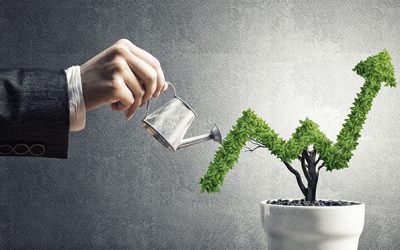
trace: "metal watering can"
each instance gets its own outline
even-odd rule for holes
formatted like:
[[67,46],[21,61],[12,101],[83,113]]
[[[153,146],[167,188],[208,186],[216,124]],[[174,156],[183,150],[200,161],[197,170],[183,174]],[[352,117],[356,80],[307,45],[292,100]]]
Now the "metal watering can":
[[164,146],[174,151],[186,147],[211,139],[221,144],[222,142],[222,137],[218,125],[214,124],[209,133],[189,138],[183,138],[191,125],[196,115],[193,109],[183,100],[177,96],[175,87],[171,83],[167,82],[174,90],[174,98],[170,100],[152,113],[148,115],[149,105],[149,101],[147,102],[146,115],[142,122],[147,131],[158,141]]

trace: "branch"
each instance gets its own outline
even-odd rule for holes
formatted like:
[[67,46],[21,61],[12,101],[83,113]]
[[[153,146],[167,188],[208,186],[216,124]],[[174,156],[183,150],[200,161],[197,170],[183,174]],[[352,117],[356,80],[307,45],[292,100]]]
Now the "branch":
[[321,158],[321,156],[320,154],[316,162],[315,161],[316,166],[319,162]]
[[257,140],[253,138],[250,137],[250,142],[256,145],[260,145],[265,147],[265,145]]
[[307,196],[307,190],[304,185],[301,179],[301,177],[298,171],[295,170],[289,163],[284,161],[284,163],[288,170],[295,175],[298,185],[300,188],[302,192],[305,197]]
[[306,160],[307,162],[307,167],[309,170],[308,166],[310,162],[310,160],[307,150],[303,150],[302,154],[302,158]]
[[245,152],[252,152],[259,148],[265,148],[265,146],[262,146],[260,145],[254,148],[253,149],[249,147],[244,147],[246,148]]
[[256,147],[252,149],[253,148],[247,147],[245,147],[246,149],[245,153],[246,152],[252,152],[259,148],[265,148],[267,147],[260,142],[252,138],[250,138],[250,142],[255,145],[256,145]]
[[316,185],[318,182],[320,169],[321,169],[325,166],[323,162],[318,168],[316,175]]
[[308,182],[311,182],[311,176],[306,166],[305,162],[305,158],[303,157],[301,157],[300,160],[303,172]]
[[322,162],[321,166],[318,167],[318,173],[320,170],[321,169],[326,165],[323,163]]
[[307,148],[303,150],[303,152],[305,151],[306,153],[307,161],[312,160],[312,159],[315,160],[316,152],[315,148],[313,145],[311,149],[309,145]]

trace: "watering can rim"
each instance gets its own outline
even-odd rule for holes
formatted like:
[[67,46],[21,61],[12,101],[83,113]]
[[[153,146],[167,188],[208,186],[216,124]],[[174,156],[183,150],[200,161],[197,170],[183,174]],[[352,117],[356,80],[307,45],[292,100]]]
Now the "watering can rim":
[[[197,117],[197,114],[191,106],[185,101],[180,97],[177,95],[176,90],[174,86],[171,82],[167,81],[166,81],[173,89],[174,93],[174,97],[167,102],[168,103],[174,100],[175,98],[180,100],[188,109],[194,113],[195,117]],[[145,120],[148,116],[149,110],[150,98],[147,102],[146,109],[145,117],[142,119]],[[152,114],[154,111],[151,113]],[[165,103],[164,105],[166,105]]]
[[180,100],[185,106],[187,106],[188,109],[194,113],[194,114],[196,118],[197,114],[191,106],[181,98],[179,96],[175,95],[174,98],[176,98]]

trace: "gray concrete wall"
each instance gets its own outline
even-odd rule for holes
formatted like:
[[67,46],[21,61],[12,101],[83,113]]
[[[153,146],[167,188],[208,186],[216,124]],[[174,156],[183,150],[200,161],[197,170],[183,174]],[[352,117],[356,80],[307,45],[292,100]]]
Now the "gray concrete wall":
[[[160,59],[167,79],[175,83],[179,94],[196,109],[198,116],[190,131],[191,135],[206,132],[213,122],[218,122],[225,135],[244,108],[251,107],[284,137],[288,138],[299,124],[298,120],[308,117],[320,124],[322,130],[334,140],[355,96],[364,81],[350,70],[360,60],[385,48],[391,52],[398,79],[400,74],[400,1],[104,1],[2,1],[0,5],[0,67],[45,67],[58,68],[81,64],[120,38],[128,38]],[[70,158],[66,160],[30,158],[0,158],[0,248],[102,248],[257,249],[266,246],[259,220],[259,201],[270,198],[301,197],[294,178],[277,159],[264,150],[242,154],[239,162],[228,176],[221,192],[213,195],[200,193],[198,184],[217,148],[216,144],[209,142],[174,153],[165,150],[143,130],[139,122],[145,113],[142,108],[131,121],[105,107],[88,113],[86,130],[70,135]],[[400,155],[400,89],[383,88],[376,98],[349,169],[321,173],[319,198],[360,200],[366,203],[366,222],[359,249],[398,249],[400,245],[399,171]],[[170,97],[165,94],[158,102],[158,105]]]

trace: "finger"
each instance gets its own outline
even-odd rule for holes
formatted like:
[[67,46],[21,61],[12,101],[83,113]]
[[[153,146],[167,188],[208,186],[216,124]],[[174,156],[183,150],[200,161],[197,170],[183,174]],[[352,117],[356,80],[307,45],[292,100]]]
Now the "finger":
[[153,97],[158,97],[160,93],[164,88],[165,84],[166,86],[165,77],[159,61],[152,55],[148,52],[138,47],[128,40],[126,39],[122,39],[117,42],[118,43],[123,44],[128,47],[128,48],[130,52],[143,60],[155,69],[157,73],[157,87],[154,94],[153,93]]
[[126,52],[123,56],[127,63],[128,67],[128,71],[129,71],[136,76],[135,77],[139,78],[143,84],[145,91],[144,95],[141,101],[144,103],[148,100],[149,100],[156,90],[157,86],[157,72],[150,65],[140,58],[134,55],[130,52]]
[[160,93],[166,84],[165,81],[165,77],[160,65],[156,70],[157,72],[157,87],[154,94],[153,93],[153,97],[157,97],[161,94]]
[[111,103],[111,106],[112,110],[117,111],[124,111],[128,109],[131,105],[125,105],[121,102],[120,101],[116,101],[116,102]]
[[125,86],[130,93],[134,98],[134,102],[125,110],[125,114],[128,119],[131,119],[133,115],[139,106],[141,106],[144,101],[145,91],[142,86],[142,85],[137,77],[133,73],[130,69],[127,62],[124,63],[125,70],[122,71],[122,75],[124,80]]
[[130,107],[135,103],[135,99],[133,94],[132,92],[125,83],[124,79],[122,78],[118,80],[118,88],[116,92],[115,93],[115,98],[114,96],[115,101],[111,104],[112,109],[118,111],[122,111],[126,110]]
[[162,90],[163,91],[167,90],[169,85],[168,84],[167,80],[166,82],[165,80],[165,84]]

